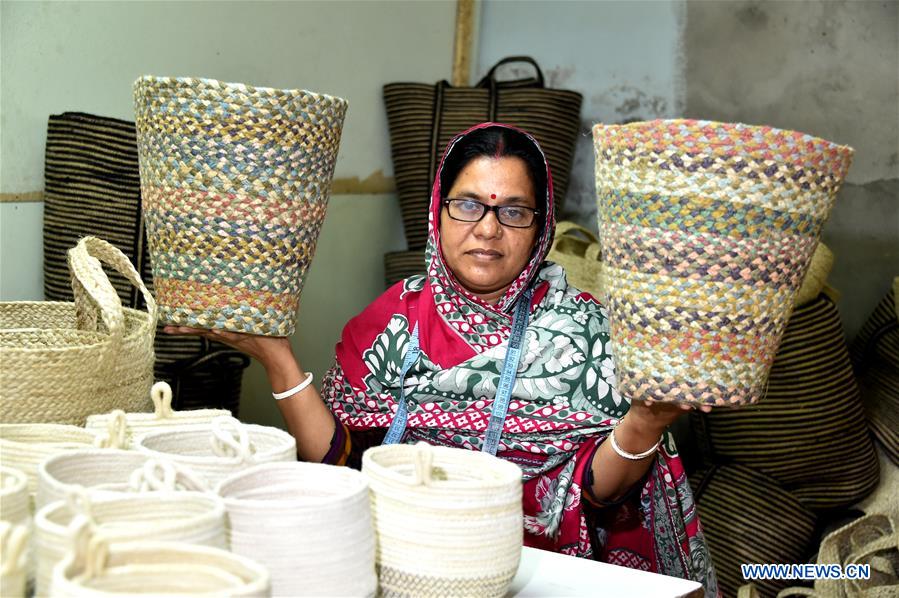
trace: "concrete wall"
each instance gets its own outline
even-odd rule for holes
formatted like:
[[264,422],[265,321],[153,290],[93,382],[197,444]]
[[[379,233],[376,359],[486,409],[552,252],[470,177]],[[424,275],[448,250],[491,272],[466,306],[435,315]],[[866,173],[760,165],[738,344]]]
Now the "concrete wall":
[[835,264],[829,280],[841,293],[839,305],[847,338],[853,337],[899,273],[899,34],[899,3],[891,1],[818,1],[762,2],[756,0],[731,2],[688,2],[685,35],[686,116],[775,126],[798,130],[854,147],[854,163],[823,233],[823,240],[835,253]]

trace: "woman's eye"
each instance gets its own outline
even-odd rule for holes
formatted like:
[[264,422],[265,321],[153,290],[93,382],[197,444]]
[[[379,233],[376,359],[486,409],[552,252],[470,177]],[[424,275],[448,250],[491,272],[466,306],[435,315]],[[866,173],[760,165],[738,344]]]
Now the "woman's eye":
[[469,212],[476,212],[480,210],[480,206],[477,202],[471,201],[460,201],[457,205],[462,211]]
[[510,220],[514,221],[519,220],[523,220],[526,214],[525,210],[519,208],[513,207],[505,208],[505,216]]

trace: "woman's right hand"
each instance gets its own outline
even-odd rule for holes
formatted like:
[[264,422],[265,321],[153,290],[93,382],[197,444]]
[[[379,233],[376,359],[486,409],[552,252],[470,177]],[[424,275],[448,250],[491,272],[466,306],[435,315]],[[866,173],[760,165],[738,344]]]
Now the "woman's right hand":
[[213,330],[179,326],[164,326],[163,332],[174,335],[184,335],[201,336],[209,340],[223,343],[259,361],[267,370],[280,364],[295,360],[288,337],[272,337],[221,330]]

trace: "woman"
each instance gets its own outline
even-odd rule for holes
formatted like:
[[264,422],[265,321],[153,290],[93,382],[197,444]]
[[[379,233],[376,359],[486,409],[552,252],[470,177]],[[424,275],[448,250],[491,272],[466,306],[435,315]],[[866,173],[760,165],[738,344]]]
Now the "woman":
[[263,364],[289,431],[296,438],[300,459],[338,464],[356,460],[366,447],[386,441],[421,442],[490,452],[517,463],[524,472],[525,545],[700,581],[709,596],[717,596],[717,585],[687,481],[667,427],[688,407],[625,401],[616,391],[606,311],[592,296],[567,285],[562,267],[545,261],[554,233],[552,178],[544,155],[533,137],[513,127],[485,122],[457,136],[446,149],[432,190],[427,253],[428,275],[412,277],[392,287],[346,325],[336,350],[337,360],[317,390],[294,356],[287,339],[168,327],[166,332],[200,334],[227,343],[255,357]]

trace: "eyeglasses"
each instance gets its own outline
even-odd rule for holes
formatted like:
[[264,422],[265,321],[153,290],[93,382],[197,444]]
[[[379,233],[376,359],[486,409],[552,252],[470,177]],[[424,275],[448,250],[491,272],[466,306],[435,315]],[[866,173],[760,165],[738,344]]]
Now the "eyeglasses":
[[442,200],[443,205],[447,206],[449,216],[455,220],[465,222],[480,222],[490,210],[494,212],[499,223],[507,227],[520,228],[527,228],[532,226],[539,211],[528,207],[513,205],[493,206],[471,199],[463,199],[450,198]]

